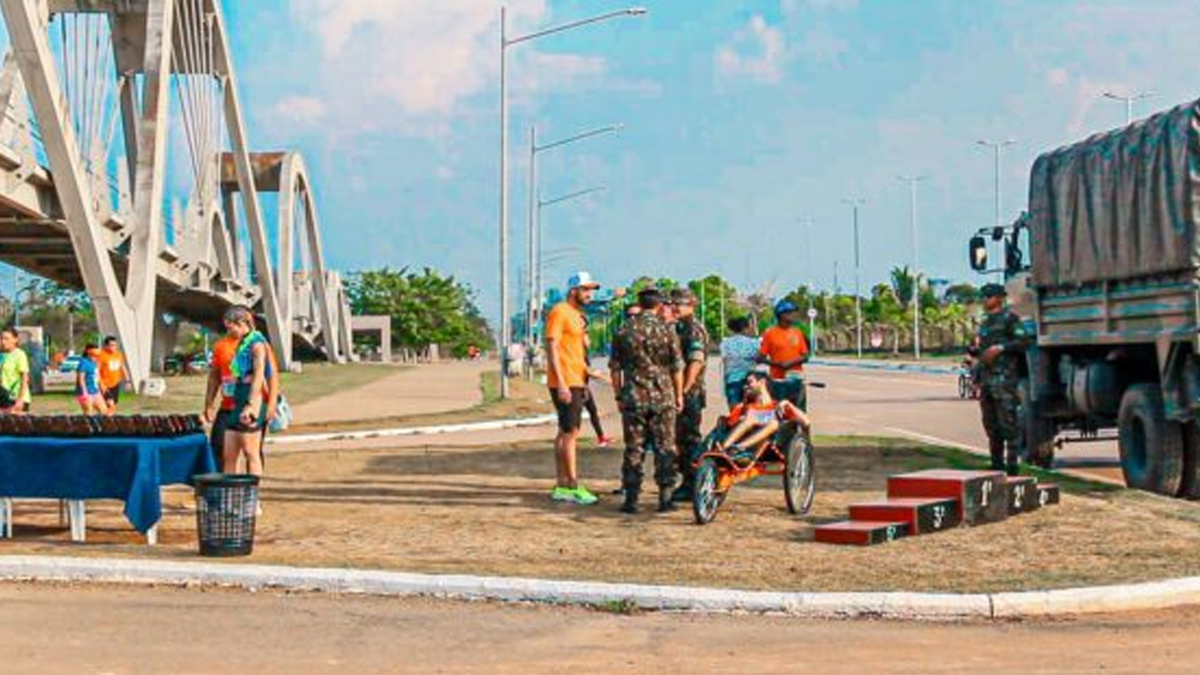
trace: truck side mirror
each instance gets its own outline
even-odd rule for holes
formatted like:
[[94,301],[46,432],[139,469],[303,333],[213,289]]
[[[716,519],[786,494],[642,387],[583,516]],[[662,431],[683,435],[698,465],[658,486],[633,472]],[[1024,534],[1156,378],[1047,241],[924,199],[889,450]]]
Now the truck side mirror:
[[987,241],[982,235],[976,235],[970,239],[969,249],[970,259],[970,266],[976,272],[981,273],[987,271],[988,259]]

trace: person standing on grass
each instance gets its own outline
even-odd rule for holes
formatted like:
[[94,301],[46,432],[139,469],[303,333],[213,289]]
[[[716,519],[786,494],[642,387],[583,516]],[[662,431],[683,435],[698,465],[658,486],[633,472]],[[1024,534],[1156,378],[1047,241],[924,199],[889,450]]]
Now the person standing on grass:
[[753,334],[753,328],[749,317],[742,316],[731,319],[726,323],[732,334],[723,340],[720,347],[722,362],[724,389],[727,404],[730,410],[742,403],[747,376],[756,368],[760,347],[759,339]]
[[658,511],[663,512],[675,509],[672,495],[675,484],[677,457],[675,438],[676,415],[684,406],[683,381],[684,365],[678,336],[662,317],[666,313],[664,299],[659,289],[647,288],[639,292],[638,299],[643,311],[627,321],[614,338],[610,366],[611,377],[622,419],[625,447],[622,468],[623,513],[634,514],[639,512],[638,502],[643,480],[645,453],[654,452],[656,481],[659,491]]
[[599,499],[578,482],[576,452],[586,394],[587,371],[586,352],[586,323],[584,309],[591,301],[599,286],[588,273],[580,271],[568,280],[567,299],[551,309],[546,318],[545,333],[548,372],[547,378],[558,419],[558,432],[555,440],[556,484],[551,494],[552,500],[583,505],[595,504]]
[[115,413],[119,402],[123,382],[128,380],[128,372],[124,356],[119,347],[117,338],[109,336],[103,340],[101,349],[97,353],[97,362],[100,382],[110,413]]
[[810,358],[807,338],[797,324],[799,309],[792,301],[784,299],[779,301],[774,308],[777,324],[766,330],[762,335],[759,360],[770,367],[770,386],[772,396],[778,400],[787,400],[802,410],[806,410],[806,395],[803,377],[803,364]]
[[[232,422],[235,403],[234,396],[235,385],[231,367],[238,348],[239,338],[232,334],[226,334],[213,344],[205,400],[203,417],[210,426],[210,444],[217,469],[223,471],[225,440],[225,433]],[[236,471],[236,467],[232,467],[231,472]]]
[[110,412],[99,375],[98,357],[99,349],[97,345],[89,343],[85,347],[83,353],[76,370],[76,377],[75,394],[82,413],[86,415],[104,415]]
[[685,366],[683,377],[684,405],[677,415],[675,439],[678,447],[678,459],[681,484],[674,497],[676,501],[691,501],[694,468],[693,463],[699,453],[703,437],[701,429],[704,409],[706,405],[705,374],[707,362],[707,332],[695,313],[696,297],[688,287],[675,288],[671,294],[671,302],[676,319],[675,328]]
[[269,350],[265,336],[256,330],[253,316],[247,308],[236,305],[225,312],[224,321],[227,332],[237,338],[238,344],[230,368],[233,381],[234,415],[225,432],[223,466],[227,472],[238,466],[239,459],[246,459],[246,473],[262,476],[262,445],[268,420],[268,384],[271,379]]
[[28,356],[20,347],[19,336],[15,329],[6,328],[0,331],[0,414],[25,414],[29,412],[32,400],[30,384],[30,368]]

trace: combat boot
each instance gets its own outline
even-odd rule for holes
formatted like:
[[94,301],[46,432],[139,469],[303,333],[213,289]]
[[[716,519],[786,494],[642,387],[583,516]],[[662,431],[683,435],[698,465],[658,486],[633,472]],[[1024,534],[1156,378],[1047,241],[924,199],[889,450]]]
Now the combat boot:
[[657,511],[661,513],[675,511],[677,507],[671,490],[668,488],[660,491],[659,496],[658,507]]
[[635,489],[627,488],[624,491],[624,498],[620,510],[622,513],[631,514],[637,514],[639,511],[638,501],[639,497],[639,491]]

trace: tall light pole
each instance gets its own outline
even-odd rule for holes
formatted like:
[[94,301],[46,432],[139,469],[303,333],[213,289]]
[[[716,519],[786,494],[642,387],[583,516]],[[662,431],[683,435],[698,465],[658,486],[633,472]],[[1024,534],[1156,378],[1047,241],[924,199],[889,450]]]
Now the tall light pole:
[[1102,95],[1106,98],[1122,102],[1125,104],[1126,112],[1126,125],[1132,124],[1133,118],[1133,103],[1153,97],[1155,92],[1140,92],[1130,95],[1120,95],[1106,91]]
[[855,298],[856,330],[856,349],[857,357],[861,359],[863,354],[863,331],[861,305],[861,291],[860,287],[861,279],[860,243],[859,228],[859,210],[865,204],[865,200],[858,198],[842,200],[844,203],[852,207],[853,221],[853,243]]
[[535,217],[537,224],[538,235],[536,239],[535,261],[537,260],[536,284],[535,293],[538,298],[543,297],[543,272],[541,224],[542,220],[542,210],[546,207],[581,198],[591,194],[602,192],[608,189],[604,186],[595,186],[579,190],[546,200],[537,199]]
[[913,250],[912,292],[914,343],[914,359],[921,360],[920,280],[919,237],[917,213],[917,186],[920,181],[926,180],[927,176],[898,176],[899,180],[909,183],[910,191],[910,220]]
[[538,314],[537,308],[541,300],[540,292],[541,280],[537,276],[540,272],[540,266],[536,263],[540,244],[540,234],[537,216],[537,156],[542,152],[599,135],[620,131],[624,125],[614,124],[587,131],[555,142],[537,145],[536,125],[530,127],[529,169],[528,240],[530,262],[527,279],[527,286],[529,301],[526,311],[526,340],[528,349],[534,349],[534,331],[533,326]]
[[508,169],[507,163],[508,147],[507,59],[507,51],[512,46],[594,23],[625,16],[639,16],[646,13],[646,9],[635,7],[611,12],[537,31],[513,38],[508,37],[506,6],[500,6],[499,76],[500,116],[500,174],[499,189],[500,193],[499,240],[500,268],[499,272],[500,312],[500,363],[501,367],[500,398],[508,398],[509,388],[507,378],[508,347],[511,341],[508,288]]
[[1005,139],[1001,140],[978,140],[977,144],[984,147],[992,148],[994,152],[994,227],[998,230],[1002,227],[1001,216],[1001,150],[1005,147],[1015,144],[1015,139]]

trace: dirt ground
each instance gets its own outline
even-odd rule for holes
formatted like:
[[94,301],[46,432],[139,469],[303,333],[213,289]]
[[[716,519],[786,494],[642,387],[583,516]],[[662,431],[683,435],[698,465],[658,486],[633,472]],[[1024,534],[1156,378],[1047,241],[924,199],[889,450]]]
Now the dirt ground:
[[[791,590],[997,591],[1158,579],[1200,573],[1200,505],[1085,484],[1072,484],[1061,505],[998,524],[903,540],[869,549],[835,547],[811,542],[812,524],[845,518],[849,503],[881,497],[887,474],[935,466],[969,466],[978,461],[955,451],[934,450],[899,441],[817,439],[818,494],[812,515],[799,519],[789,516],[776,478],[737,488],[713,525],[697,526],[686,509],[663,517],[648,511],[632,519],[617,512],[617,497],[606,494],[603,503],[590,508],[552,504],[547,495],[554,464],[545,443],[466,448],[442,445],[400,449],[275,454],[269,458],[264,493],[265,509],[253,562],[310,566],[355,567],[441,573],[466,573]],[[88,543],[72,544],[57,523],[57,508],[50,502],[17,502],[15,541],[4,543],[5,552],[188,559],[196,556],[194,514],[180,507],[188,493],[173,489],[160,531],[160,546],[144,547],[119,514],[119,503],[90,502]],[[590,486],[605,494],[617,485],[620,451],[589,448],[582,452],[581,475],[597,477]]]
[[1048,621],[932,623],[872,621],[803,621],[785,617],[659,613],[625,615],[566,608],[348,596],[151,588],[0,584],[0,651],[5,675],[173,673],[300,675],[332,673],[454,673],[505,674],[595,672],[610,674],[678,673],[887,673],[956,674],[968,672],[992,675],[1195,673],[1195,638],[1200,619],[1196,608]]

